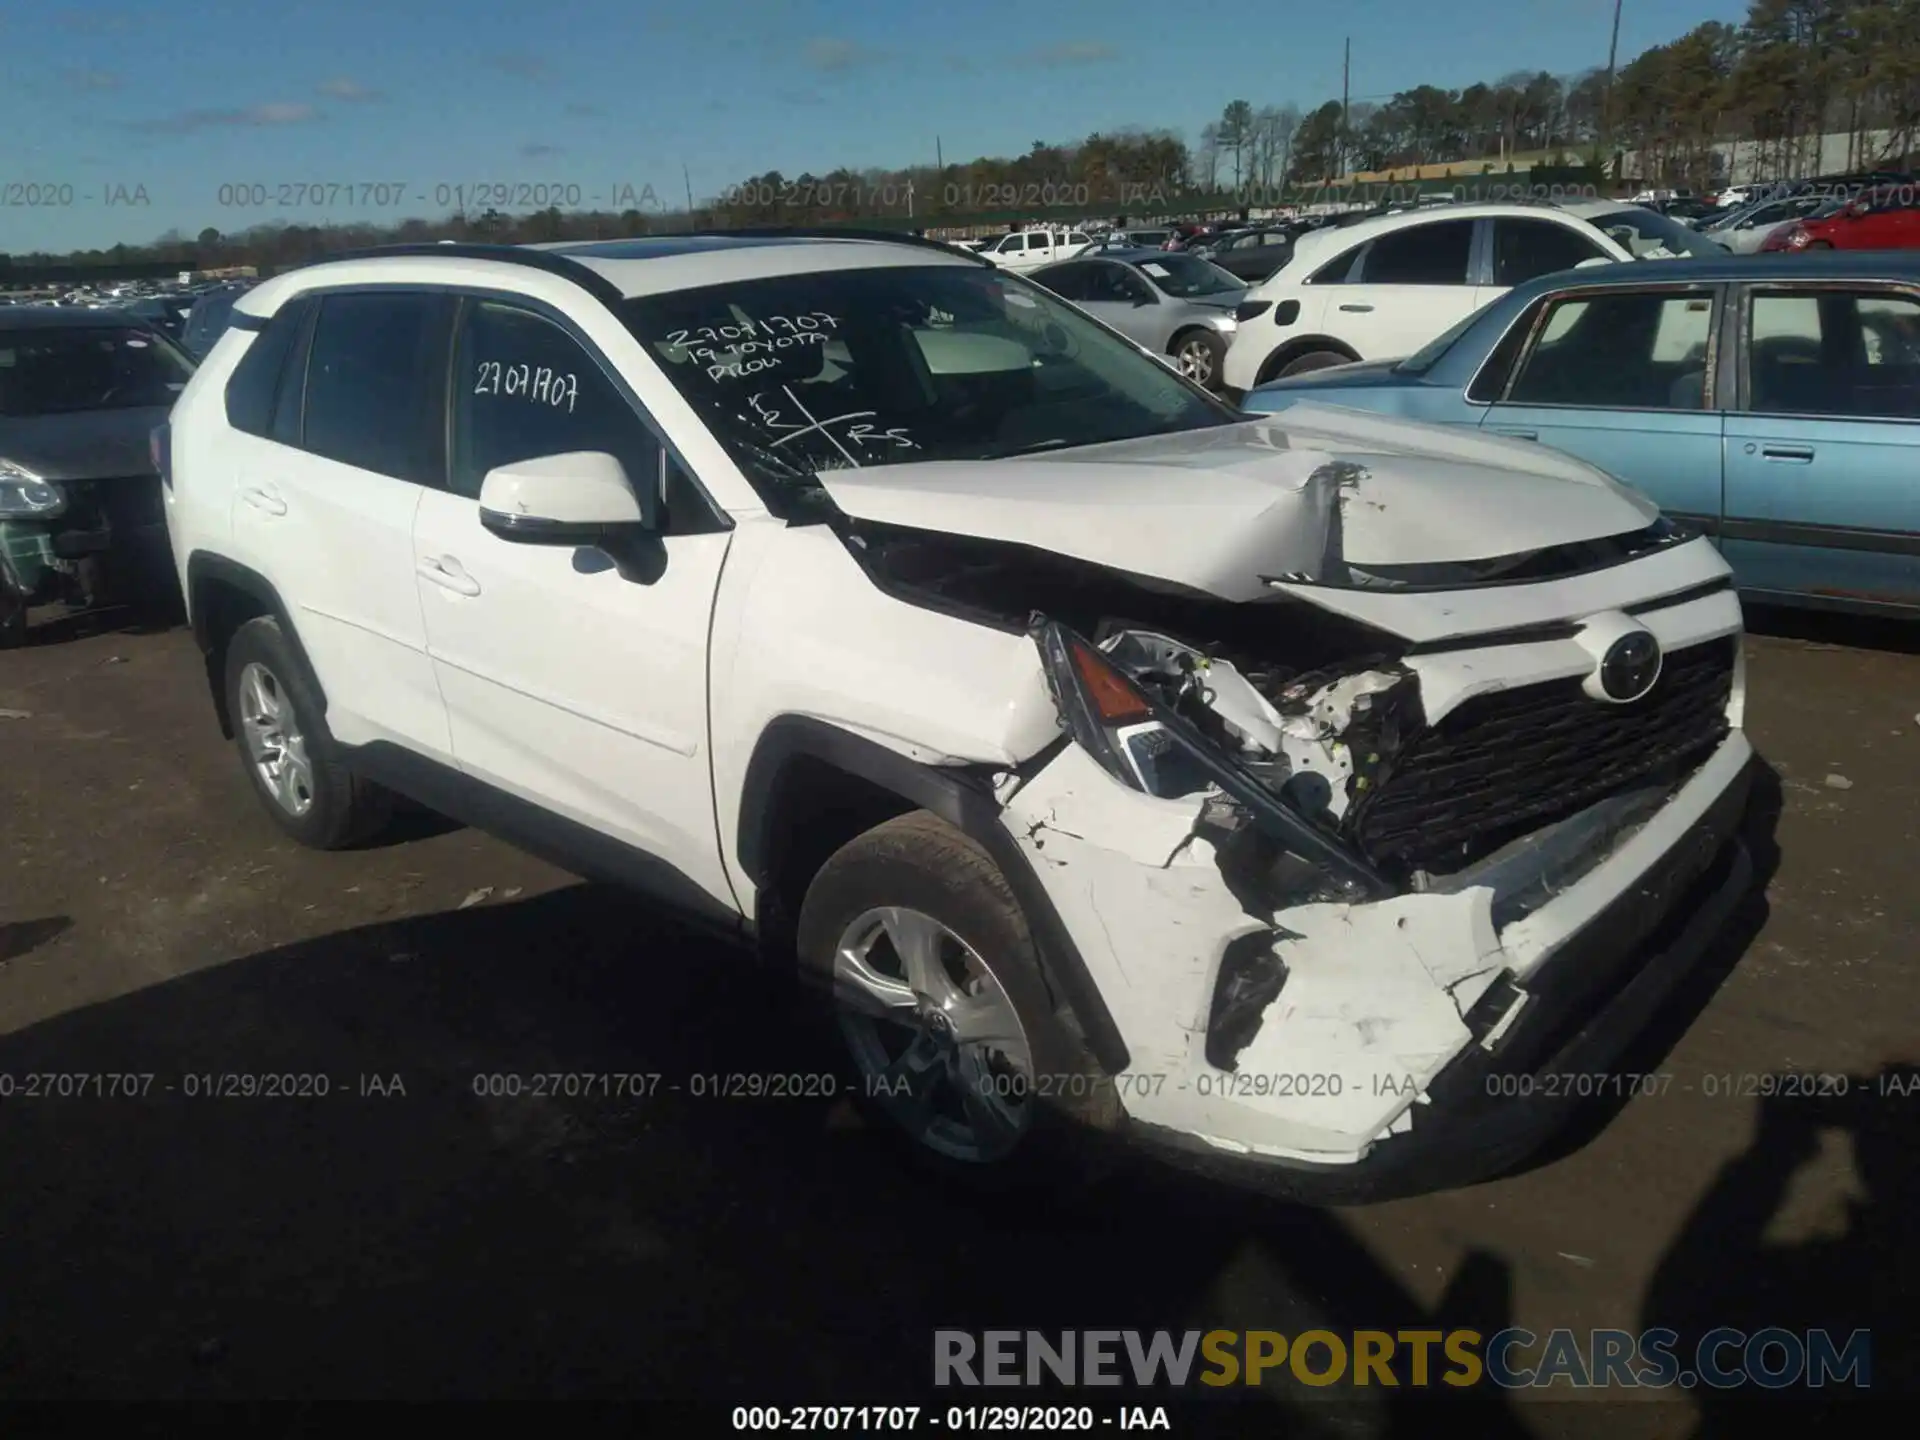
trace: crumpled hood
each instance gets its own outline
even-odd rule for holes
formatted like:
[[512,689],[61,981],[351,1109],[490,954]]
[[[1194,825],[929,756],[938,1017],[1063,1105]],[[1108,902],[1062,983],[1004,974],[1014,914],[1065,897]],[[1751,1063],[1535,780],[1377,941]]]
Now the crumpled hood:
[[1653,501],[1582,462],[1527,442],[1304,402],[1274,417],[1212,429],[1003,460],[926,462],[823,472],[818,478],[843,513],[873,522],[1021,544],[1241,601],[1271,593],[1262,577],[1333,578],[1343,569],[1487,560],[1640,530],[1659,518]]
[[0,417],[0,459],[8,459],[47,480],[86,480],[154,474],[150,445],[151,431],[169,418],[170,406],[96,410],[27,417]]

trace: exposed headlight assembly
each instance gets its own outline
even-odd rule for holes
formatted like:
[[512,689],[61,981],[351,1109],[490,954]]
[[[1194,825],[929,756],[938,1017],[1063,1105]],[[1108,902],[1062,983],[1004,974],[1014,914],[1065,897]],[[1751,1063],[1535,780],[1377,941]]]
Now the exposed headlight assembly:
[[1333,881],[1339,892],[1354,898],[1392,893],[1389,883],[1359,855],[1291,809],[1247,771],[1222,752],[1185,719],[1151,697],[1095,645],[1058,623],[1037,616],[1031,632],[1039,650],[1049,687],[1068,735],[1116,780],[1155,798],[1176,799],[1217,787],[1281,851],[1314,868]]
[[14,462],[0,458],[0,518],[52,519],[64,513],[67,503],[64,491]]

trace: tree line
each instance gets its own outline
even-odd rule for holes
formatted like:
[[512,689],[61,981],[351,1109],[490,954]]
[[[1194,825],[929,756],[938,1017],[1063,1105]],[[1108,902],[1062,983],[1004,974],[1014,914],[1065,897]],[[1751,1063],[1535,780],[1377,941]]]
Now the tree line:
[[1040,213],[1164,215],[1306,199],[1343,177],[1449,164],[1469,176],[1543,163],[1599,165],[1617,183],[1713,186],[1720,174],[1720,151],[1735,143],[1771,178],[1794,178],[1818,164],[1818,137],[1844,133],[1848,168],[1906,167],[1920,140],[1920,0],[1753,0],[1743,23],[1708,22],[1624,61],[1611,77],[1601,66],[1570,75],[1519,71],[1456,89],[1420,84],[1381,101],[1262,104],[1236,98],[1190,143],[1175,131],[1139,129],[1096,133],[1069,144],[1035,140],[1025,154],[882,168],[748,176],[688,210],[652,206],[615,212],[480,213],[388,225],[262,226],[237,234],[166,235],[151,245],[14,258],[15,265],[156,262],[189,266],[252,264],[269,271],[342,248],[409,241],[480,239],[512,243],[625,236],[706,226],[872,223],[926,226],[1015,220]]

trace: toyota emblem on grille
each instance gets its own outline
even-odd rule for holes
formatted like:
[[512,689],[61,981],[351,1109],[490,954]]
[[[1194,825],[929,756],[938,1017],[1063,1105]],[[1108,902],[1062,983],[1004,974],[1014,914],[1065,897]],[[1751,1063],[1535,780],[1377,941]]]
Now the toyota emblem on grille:
[[1649,692],[1657,680],[1662,666],[1662,653],[1656,638],[1649,631],[1637,630],[1621,636],[1608,647],[1598,666],[1597,675],[1600,686],[1609,699],[1619,702],[1627,702],[1639,699]]

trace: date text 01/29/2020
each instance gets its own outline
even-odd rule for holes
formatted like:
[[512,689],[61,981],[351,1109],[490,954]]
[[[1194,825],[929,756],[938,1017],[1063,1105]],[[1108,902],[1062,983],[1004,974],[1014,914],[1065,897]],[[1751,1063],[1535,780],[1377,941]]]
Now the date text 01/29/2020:
[[328,181],[319,179],[293,182],[231,182],[218,185],[214,202],[222,208],[297,210],[348,208],[357,209],[386,209],[411,204],[448,210],[491,209],[518,211],[553,209],[572,211],[584,209],[661,211],[664,207],[650,184],[617,181],[589,186],[574,182],[536,182],[508,181],[440,182],[430,186],[402,181]]
[[1164,1406],[1122,1405],[1113,1407],[988,1405],[952,1406],[940,1411],[918,1406],[741,1405],[732,1410],[732,1428],[736,1431],[801,1432],[918,1432],[924,1424],[930,1431],[1013,1431],[1068,1432],[1105,1429],[1167,1431],[1173,1428]]

